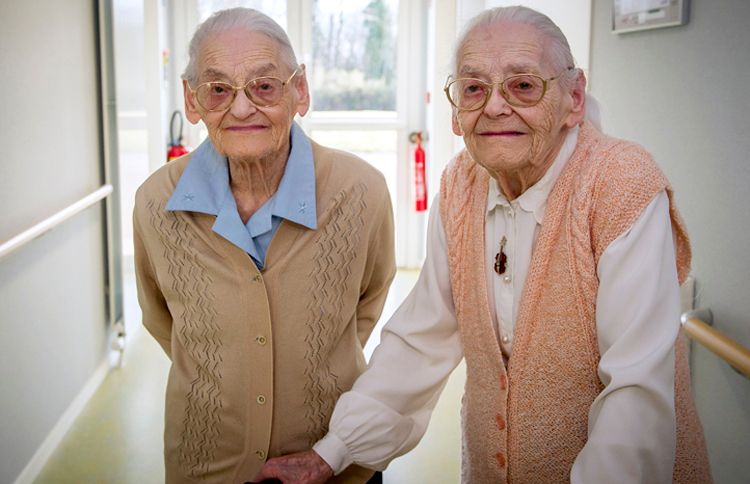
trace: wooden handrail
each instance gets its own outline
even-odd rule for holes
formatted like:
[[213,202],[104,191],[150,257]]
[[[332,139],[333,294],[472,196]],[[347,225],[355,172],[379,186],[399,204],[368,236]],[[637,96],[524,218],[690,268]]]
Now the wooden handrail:
[[74,215],[80,212],[108,196],[113,190],[113,185],[106,184],[83,198],[12,238],[0,244],[0,259],[1,259],[32,240],[40,236]]
[[699,343],[724,360],[738,372],[750,379],[750,350],[712,327],[713,319],[711,311],[707,309],[699,309],[682,314],[681,321],[685,333],[691,338]]

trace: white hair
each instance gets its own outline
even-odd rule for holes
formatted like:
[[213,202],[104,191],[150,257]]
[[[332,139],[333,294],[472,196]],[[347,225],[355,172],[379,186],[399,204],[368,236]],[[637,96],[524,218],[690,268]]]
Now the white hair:
[[189,62],[181,78],[187,80],[189,84],[194,85],[198,79],[198,64],[201,46],[207,37],[237,28],[242,28],[248,31],[264,34],[279,44],[281,61],[293,70],[299,67],[290,41],[285,31],[272,19],[263,13],[251,8],[238,7],[215,12],[198,26],[189,44]]
[[471,19],[464,28],[456,44],[452,66],[452,73],[457,74],[459,56],[470,35],[476,30],[504,23],[524,24],[533,27],[546,37],[549,42],[547,53],[549,59],[556,71],[563,71],[567,74],[560,78],[565,84],[576,77],[575,62],[568,41],[560,29],[549,17],[531,8],[520,6],[511,6],[509,7],[498,7],[486,10]]

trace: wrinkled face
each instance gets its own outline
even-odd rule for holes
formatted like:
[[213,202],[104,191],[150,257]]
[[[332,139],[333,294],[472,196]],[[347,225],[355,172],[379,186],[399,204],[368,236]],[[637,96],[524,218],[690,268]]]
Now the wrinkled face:
[[[285,159],[288,155],[290,130],[295,114],[305,115],[309,106],[309,100],[307,83],[303,71],[286,84],[281,102],[272,106],[259,107],[249,100],[243,91],[239,89],[231,106],[222,111],[207,111],[196,102],[195,96],[184,81],[186,115],[191,122],[196,123],[202,119],[207,127],[209,135],[217,150],[231,159],[244,160],[260,160],[278,157]],[[215,81],[225,82],[235,86],[243,86],[252,79],[263,76],[270,76],[286,81],[293,72],[281,59],[278,42],[265,35],[241,29],[235,29],[210,36],[201,44],[198,66],[198,82],[192,88],[206,82]]]
[[552,162],[564,140],[567,129],[580,123],[583,118],[583,105],[585,82],[582,75],[565,90],[559,80],[550,81],[545,95],[539,103],[531,107],[513,107],[506,102],[500,91],[499,82],[512,75],[529,73],[538,75],[545,79],[558,76],[562,72],[556,72],[545,56],[546,38],[530,25],[503,23],[484,28],[477,29],[468,36],[458,56],[457,78],[469,77],[497,83],[487,104],[481,109],[470,111],[453,110],[453,129],[455,134],[463,136],[467,149],[474,159],[492,174],[503,173],[513,173],[536,167],[545,169]]

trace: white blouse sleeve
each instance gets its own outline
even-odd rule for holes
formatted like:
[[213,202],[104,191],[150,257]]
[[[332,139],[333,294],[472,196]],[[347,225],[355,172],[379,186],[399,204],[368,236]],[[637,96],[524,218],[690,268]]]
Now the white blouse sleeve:
[[674,245],[669,214],[669,202],[665,192],[661,192],[650,203],[630,230],[610,244],[601,257],[597,271],[600,283],[596,307],[596,319],[599,349],[601,358],[598,369],[600,378],[605,387],[592,404],[589,414],[587,443],[577,457],[571,472],[571,483],[615,482],[622,483],[672,483],[676,436],[674,400],[674,345],[679,329],[680,297],[676,270]]
[[437,196],[429,218],[426,258],[416,285],[383,329],[380,343],[374,351],[367,369],[356,381],[351,391],[344,393],[339,399],[332,416],[328,434],[312,447],[338,474],[353,462],[378,470],[384,469],[391,460],[411,450],[425,433],[431,414],[450,374],[463,357],[451,292],[445,234],[439,215]]

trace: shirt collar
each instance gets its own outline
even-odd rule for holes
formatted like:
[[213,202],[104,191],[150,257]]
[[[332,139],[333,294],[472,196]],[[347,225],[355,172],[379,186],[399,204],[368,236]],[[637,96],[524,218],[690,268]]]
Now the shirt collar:
[[226,158],[217,152],[209,138],[207,138],[191,155],[187,165],[178,182],[172,195],[165,206],[167,211],[190,211],[204,213],[217,216],[223,204],[229,181]]
[[277,190],[273,197],[271,211],[271,215],[278,216],[312,229],[317,229],[316,190],[315,165],[313,157],[311,143],[300,127],[294,122],[291,132],[291,149],[284,173]]
[[552,164],[541,179],[511,203],[507,199],[500,188],[496,180],[490,179],[487,203],[487,212],[491,212],[498,205],[504,206],[517,205],[523,210],[533,214],[537,223],[541,224],[543,219],[548,197],[558,177],[568,160],[572,155],[576,146],[579,128],[577,126],[568,130],[561,148]]
[[[295,121],[291,129],[291,150],[281,181],[276,193],[251,218],[247,225],[251,233],[263,233],[271,229],[271,216],[278,216],[312,229],[317,229],[316,192],[315,167],[310,141]],[[210,139],[206,139],[193,153],[175,189],[166,206],[169,211],[190,211],[218,215],[226,204],[229,180],[227,162],[225,157],[217,152]]]

